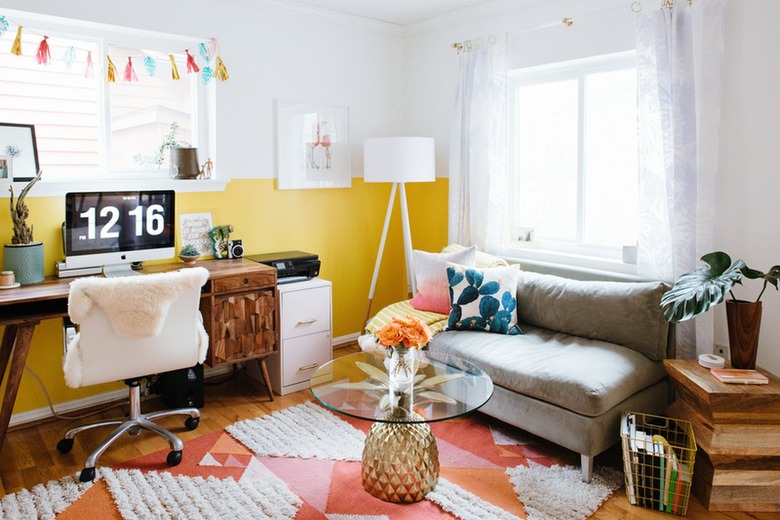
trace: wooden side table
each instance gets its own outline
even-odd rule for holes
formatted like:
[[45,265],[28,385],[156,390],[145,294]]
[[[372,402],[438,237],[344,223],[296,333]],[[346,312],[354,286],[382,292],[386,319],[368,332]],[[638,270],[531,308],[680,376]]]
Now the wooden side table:
[[667,416],[688,420],[692,423],[698,448],[694,467],[692,492],[709,510],[728,511],[780,511],[780,378],[760,369],[769,379],[769,385],[722,384],[694,359],[682,360],[665,360],[664,365],[678,392],[678,398],[667,410]]

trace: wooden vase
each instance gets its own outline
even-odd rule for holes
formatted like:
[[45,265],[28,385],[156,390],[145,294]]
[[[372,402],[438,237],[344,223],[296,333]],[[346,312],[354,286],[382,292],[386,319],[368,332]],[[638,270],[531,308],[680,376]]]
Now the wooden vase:
[[762,302],[751,302],[739,300],[726,300],[726,306],[731,364],[733,368],[744,369],[755,369],[760,329],[762,310]]

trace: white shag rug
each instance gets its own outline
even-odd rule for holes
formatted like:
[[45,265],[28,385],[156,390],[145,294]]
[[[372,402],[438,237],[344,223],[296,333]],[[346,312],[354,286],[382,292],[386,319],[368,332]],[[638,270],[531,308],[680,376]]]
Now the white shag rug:
[[56,514],[61,512],[81,497],[84,493],[93,483],[81,483],[72,477],[68,477],[58,480],[53,480],[45,484],[38,484],[30,490],[24,489],[18,492],[4,496],[0,502],[0,519],[40,519],[45,520],[54,519]]
[[268,416],[240,421],[225,428],[228,433],[259,456],[292,457],[356,461],[361,460],[363,447],[365,442],[365,434],[321,407],[311,402],[306,403],[275,412]]
[[548,467],[532,463],[528,466],[520,466],[506,469],[516,492],[524,504],[530,520],[584,520],[593,514],[623,483],[623,475],[620,471],[606,467],[595,468],[590,484],[581,480],[581,469],[577,467],[555,465]]

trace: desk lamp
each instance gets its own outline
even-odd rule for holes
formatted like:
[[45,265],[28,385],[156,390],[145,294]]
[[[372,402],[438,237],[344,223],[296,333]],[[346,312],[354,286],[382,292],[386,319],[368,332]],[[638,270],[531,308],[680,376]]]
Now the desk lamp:
[[405,182],[431,182],[435,180],[435,166],[434,139],[422,137],[387,137],[364,139],[364,182],[390,182],[392,186],[369,293],[366,323],[370,317],[371,305],[373,300],[391,216],[394,206],[396,191],[400,192],[401,215],[408,291],[410,298],[416,291],[413,264],[411,237],[405,189]]

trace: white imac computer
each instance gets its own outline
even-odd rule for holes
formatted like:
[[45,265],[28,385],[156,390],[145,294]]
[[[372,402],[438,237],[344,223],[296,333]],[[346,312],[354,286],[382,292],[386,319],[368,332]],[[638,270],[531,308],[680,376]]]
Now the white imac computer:
[[66,268],[101,267],[105,276],[132,274],[132,263],[150,260],[174,258],[175,254],[175,192],[171,190],[157,191],[82,192],[67,193],[65,197],[66,209],[63,236]]

